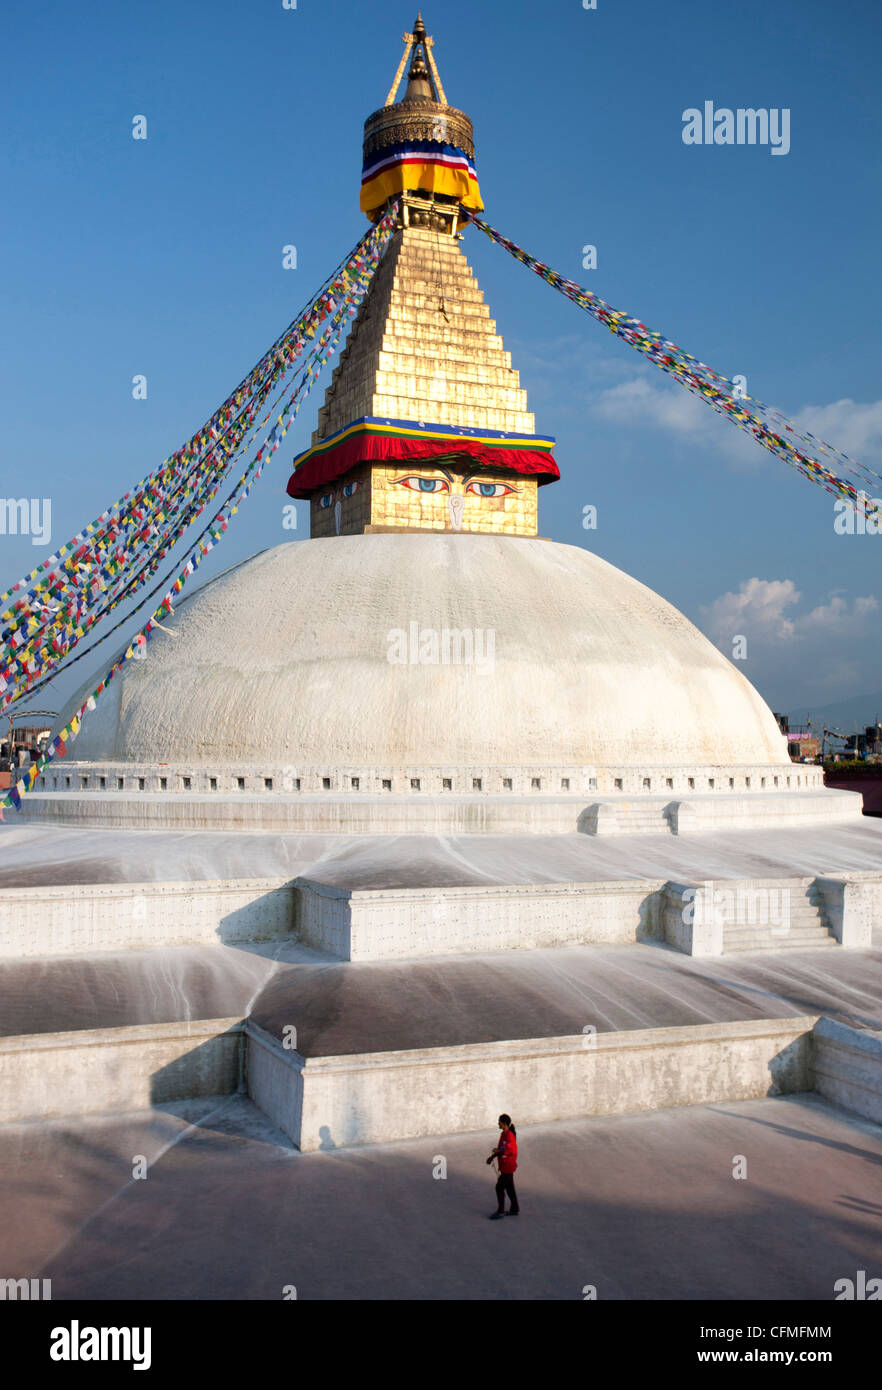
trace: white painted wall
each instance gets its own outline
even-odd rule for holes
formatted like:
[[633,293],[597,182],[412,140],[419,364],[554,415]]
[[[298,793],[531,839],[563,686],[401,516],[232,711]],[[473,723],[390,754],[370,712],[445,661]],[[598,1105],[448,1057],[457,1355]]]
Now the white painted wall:
[[297,879],[297,937],[303,944],[353,960],[375,960],[599,943],[623,943],[661,934],[661,880],[634,880],[606,883],[522,884],[504,887],[451,887],[347,891],[306,879]]
[[0,1123],[101,1113],[133,1111],[175,1100],[235,1092],[239,1088],[241,1071],[241,1019],[223,1019],[0,1038]]
[[836,1020],[822,1017],[814,1027],[811,1038],[810,1077],[813,1089],[835,1104],[861,1115],[877,1124],[882,1124],[882,1033],[857,1029]]
[[0,958],[33,958],[125,949],[294,939],[294,894],[290,881],[286,879],[201,881],[0,889]]
[[247,1035],[249,1090],[260,1106],[304,1151],[487,1128],[503,1108],[523,1123],[751,1098],[808,1090],[808,1040],[815,1016],[517,1041],[305,1060],[249,1025]]

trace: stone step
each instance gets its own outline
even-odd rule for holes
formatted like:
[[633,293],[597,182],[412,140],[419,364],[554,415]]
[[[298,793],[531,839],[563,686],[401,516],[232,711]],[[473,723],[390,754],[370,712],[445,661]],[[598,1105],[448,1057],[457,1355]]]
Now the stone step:
[[[484,294],[475,281],[459,277],[455,279],[445,272],[440,275],[425,271],[408,276],[408,283],[402,293],[407,302],[413,302],[413,295],[424,295],[430,297],[443,297],[446,308],[449,301],[475,303],[484,303]],[[393,292],[397,294],[400,289],[396,286]]]
[[789,932],[774,936],[768,931],[732,937],[729,932],[724,932],[723,945],[723,955],[738,950],[784,949],[804,949],[825,948],[839,944],[826,930],[813,934],[805,932]]
[[[823,936],[828,934],[829,929],[826,921],[816,914],[810,917],[796,917],[791,914],[787,924],[787,935]],[[772,931],[773,924],[769,922],[740,922],[736,920],[725,920],[722,925],[726,939],[733,940],[755,935],[762,937]],[[676,917],[679,913],[679,908],[667,908]]]
[[403,247],[396,260],[390,267],[397,276],[408,275],[422,270],[431,271],[440,265],[445,273],[459,277],[467,274],[474,279],[474,272],[462,252],[457,250],[444,254],[444,250],[431,247]]
[[670,826],[669,822],[663,815],[649,816],[634,816],[618,815],[617,822],[623,830],[638,828],[669,830]]
[[757,951],[807,950],[824,949],[838,947],[839,943],[829,936],[822,940],[806,942],[788,940],[787,938],[778,938],[760,943],[732,945],[724,944],[723,954],[727,955]]
[[378,372],[399,375],[408,374],[420,379],[429,379],[440,374],[448,380],[468,382],[520,390],[519,373],[514,369],[495,363],[487,363],[477,358],[466,358],[438,357],[428,353],[409,353],[384,350],[379,354]]
[[[365,400],[374,394],[406,395],[410,398],[433,400],[453,400],[483,402],[494,408],[526,410],[526,393],[519,384],[517,376],[499,373],[495,379],[480,381],[475,372],[467,374],[438,372],[434,375],[414,374],[412,361],[406,370],[396,371],[384,368],[371,373],[342,376],[332,383],[333,396],[329,399],[356,399],[360,393]],[[419,363],[420,369],[429,364]],[[424,412],[419,418],[427,418]]]
[[527,402],[526,391],[517,387],[487,386],[478,382],[452,381],[441,377],[405,376],[379,370],[375,376],[375,394],[380,395],[386,394],[424,401],[426,406],[419,417],[425,419],[432,402],[453,402],[466,405],[482,406],[514,412],[526,410]]
[[[490,429],[530,434],[535,433],[535,418],[529,413],[480,407],[468,404],[453,402],[445,408],[443,424],[479,429]],[[413,420],[425,419],[426,402],[418,399],[385,395],[376,395],[368,408],[360,413],[365,415]]]
[[486,364],[477,359],[456,361],[430,356],[387,352],[378,353],[379,362],[361,365],[351,371],[347,370],[348,364],[341,364],[332,374],[332,382],[335,387],[345,371],[347,384],[352,390],[372,381],[406,378],[419,391],[422,383],[442,379],[453,384],[464,383],[503,390],[522,390],[518,373],[510,368]]
[[[723,927],[725,938],[730,939],[739,939],[748,937],[770,935],[774,930],[774,923],[745,923],[725,922]],[[795,923],[791,921],[788,925],[788,931],[780,933],[791,936],[802,935],[809,937],[828,934],[828,930],[826,925],[815,919],[811,921],[802,921]]]
[[808,892],[817,890],[814,879],[810,877],[800,878],[773,877],[769,878],[756,878],[720,879],[719,883],[736,882],[744,888],[776,888],[785,887]]
[[[424,317],[436,312],[441,317],[438,306],[439,295],[414,294],[393,290],[390,296],[390,312],[392,316],[407,317],[413,321],[420,315]],[[450,319],[473,319],[477,322],[485,323],[489,321],[489,307],[481,300],[457,300],[445,301],[445,309]]]
[[[815,912],[798,913],[791,911],[787,917],[790,931],[826,932],[828,929],[826,921],[822,914]],[[757,930],[764,931],[769,930],[769,923],[764,921],[744,922],[740,921],[736,919],[725,922],[724,927],[726,931],[737,932],[744,932]]]
[[505,350],[502,337],[481,327],[480,332],[465,329],[446,323],[440,318],[421,325],[399,320],[389,320],[385,323],[382,345],[396,351],[399,344],[429,344],[447,349],[459,348],[468,352],[474,349],[475,341],[480,341],[483,350],[495,354],[507,365],[511,365],[511,353]]
[[756,932],[745,932],[741,934],[733,934],[724,930],[724,950],[739,946],[744,947],[755,945],[775,944],[782,942],[786,944],[823,944],[829,942],[835,943],[835,939],[827,930],[808,931],[804,929],[792,930],[773,935],[771,928],[765,928]]

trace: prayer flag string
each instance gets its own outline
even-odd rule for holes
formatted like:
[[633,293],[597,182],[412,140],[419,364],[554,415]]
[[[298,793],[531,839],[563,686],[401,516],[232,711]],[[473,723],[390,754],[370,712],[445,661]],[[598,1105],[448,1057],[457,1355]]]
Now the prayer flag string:
[[[51,738],[44,755],[32,763],[0,803],[0,807],[18,808],[49,762],[64,756],[87,713],[126,663],[140,655],[149,638],[169,614],[187,581],[220,540],[283,440],[327,359],[333,354],[348,320],[354,316],[372,281],[395,227],[397,204],[363,237],[340,271],[297,322],[286,347],[277,360],[274,347],[261,361],[261,374],[249,373],[250,392],[242,438],[251,430],[253,437],[273,421],[235,486],[196,541],[194,548],[150,617],[61,731]],[[37,684],[57,673],[63,655],[76,641],[38,647],[33,639],[52,630],[54,622],[35,623],[33,630],[25,617],[3,639],[5,644],[0,671],[0,691],[4,696],[3,707],[24,695],[32,695]],[[142,583],[155,572],[160,561],[219,488],[233,460],[233,452],[223,462],[215,457],[214,474],[195,499],[188,493],[184,507],[167,504],[168,512],[161,539],[129,580],[129,586]],[[285,376],[309,347],[294,387],[283,386],[274,403],[262,412],[272,385]],[[29,589],[30,607],[45,606],[44,594],[60,586],[57,570]],[[88,627],[86,612],[68,636],[78,641]],[[129,593],[104,604],[100,617]],[[324,320],[328,321],[318,339],[315,334]]]
[[[610,305],[594,293],[563,276],[518,246],[475,214],[463,209],[463,216],[504,249],[664,371],[771,452],[830,493],[847,499],[853,506],[861,499],[860,481],[882,482],[882,475],[808,432],[800,431],[796,424],[779,412],[741,391],[734,381],[724,377],[639,320]],[[858,487],[842,474],[849,473],[858,481]],[[823,456],[835,466],[829,467],[817,456]]]

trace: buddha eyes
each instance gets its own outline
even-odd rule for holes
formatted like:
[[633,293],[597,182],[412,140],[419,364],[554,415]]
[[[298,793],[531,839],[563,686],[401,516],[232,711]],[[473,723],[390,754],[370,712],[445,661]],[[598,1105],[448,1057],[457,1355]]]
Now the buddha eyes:
[[416,476],[411,476],[396,480],[396,485],[403,485],[410,489],[424,493],[437,493],[449,491],[449,485],[445,480],[439,479],[424,478]]
[[515,492],[515,488],[501,483],[487,483],[471,481],[466,488],[466,492],[486,498],[499,497]]
[[[350,498],[358,490],[359,484],[357,480],[344,485],[341,490],[341,496],[345,498]],[[334,503],[335,497],[335,493],[329,492],[321,496],[319,500],[319,506],[323,509],[327,509]]]
[[[442,493],[451,491],[448,481],[440,479],[426,478],[413,475],[395,481],[396,485],[401,485],[422,493]],[[502,483],[488,483],[472,480],[465,487],[464,492],[484,498],[501,497],[515,492],[516,488]]]

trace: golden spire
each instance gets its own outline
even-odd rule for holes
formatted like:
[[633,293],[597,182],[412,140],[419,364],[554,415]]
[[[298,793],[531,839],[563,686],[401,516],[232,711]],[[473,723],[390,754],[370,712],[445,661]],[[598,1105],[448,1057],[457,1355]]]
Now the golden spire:
[[429,100],[446,106],[446,98],[434,58],[433,50],[434,40],[427,34],[422,17],[419,12],[412,31],[403,35],[404,51],[384,105],[388,107],[393,104],[409,57],[413,55],[408,84],[403,101]]
[[[384,106],[370,114],[364,126],[361,208],[374,222],[397,195],[420,195],[427,206],[420,208],[416,224],[456,233],[459,206],[479,211],[483,208],[474,165],[475,152],[473,124],[466,114],[448,104],[432,51],[433,41],[418,13],[413,30],[403,35],[405,48]],[[409,58],[408,84],[401,99],[396,99]],[[409,225],[404,211],[404,225]]]

